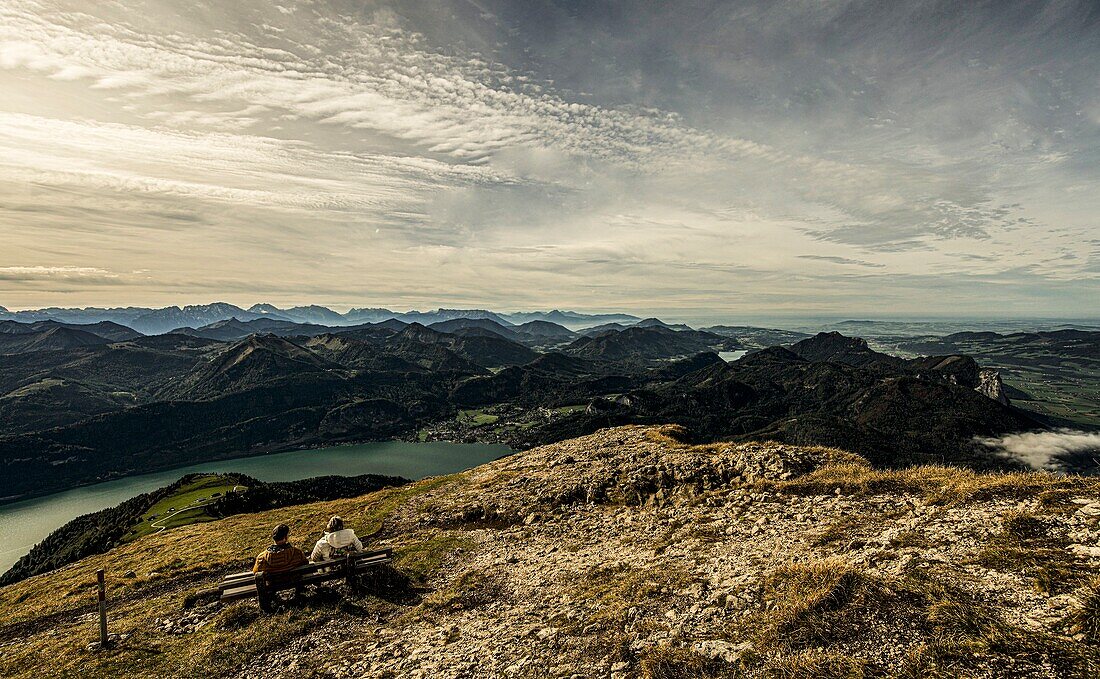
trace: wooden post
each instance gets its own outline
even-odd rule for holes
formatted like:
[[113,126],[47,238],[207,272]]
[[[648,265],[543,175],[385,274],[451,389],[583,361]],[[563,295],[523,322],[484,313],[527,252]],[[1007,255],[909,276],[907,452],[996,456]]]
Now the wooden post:
[[99,623],[100,643],[101,648],[106,649],[109,645],[108,637],[106,599],[105,586],[105,572],[102,568],[97,571],[98,597]]

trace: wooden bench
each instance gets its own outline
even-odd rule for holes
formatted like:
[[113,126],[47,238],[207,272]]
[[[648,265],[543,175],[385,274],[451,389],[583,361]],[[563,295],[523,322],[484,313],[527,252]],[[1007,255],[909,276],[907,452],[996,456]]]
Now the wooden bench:
[[220,600],[226,602],[255,597],[264,611],[270,611],[276,593],[333,580],[344,579],[354,590],[358,591],[358,578],[378,566],[392,561],[392,549],[355,552],[341,559],[307,564],[287,571],[254,573],[247,571],[224,576],[217,589]]

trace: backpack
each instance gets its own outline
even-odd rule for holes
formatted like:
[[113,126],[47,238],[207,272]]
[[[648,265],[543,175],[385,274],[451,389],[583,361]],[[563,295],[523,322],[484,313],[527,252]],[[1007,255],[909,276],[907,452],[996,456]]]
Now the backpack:
[[353,549],[351,545],[346,545],[348,546],[337,548],[333,548],[329,556],[329,560],[337,560],[342,559],[353,553]]

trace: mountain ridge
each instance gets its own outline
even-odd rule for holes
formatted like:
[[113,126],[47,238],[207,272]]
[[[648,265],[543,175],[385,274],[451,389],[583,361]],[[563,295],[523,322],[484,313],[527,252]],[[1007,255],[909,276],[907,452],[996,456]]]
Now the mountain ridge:
[[[102,673],[123,664],[133,676],[214,675],[274,678],[305,676],[506,676],[522,668],[529,676],[678,677],[977,676],[1090,677],[1100,665],[1094,624],[1100,556],[1094,545],[1100,519],[1100,487],[1096,479],[1045,474],[982,474],[943,466],[879,472],[857,456],[835,449],[767,443],[688,444],[677,426],[619,427],[513,455],[468,471],[355,497],[234,516],[153,535],[0,589],[0,606],[10,614],[0,623],[1,667],[7,677],[43,676],[42,656],[53,653],[46,674]],[[311,589],[271,616],[261,616],[253,600],[222,605],[199,594],[225,574],[239,570],[267,543],[270,525],[288,523],[294,543],[307,547],[320,527],[336,513],[376,548],[393,548],[396,560],[357,591],[340,584]],[[84,585],[106,564],[112,630],[119,635],[110,654],[83,650],[92,635],[95,602]]]
[[[999,381],[966,356],[879,360],[864,366],[804,359],[784,348],[765,349],[728,364],[713,352],[740,342],[734,338],[657,326],[629,328],[538,350],[471,327],[448,333],[416,324],[335,328],[314,336],[251,335],[226,342],[179,334],[160,335],[73,349],[0,356],[0,459],[12,473],[0,479],[0,497],[42,493],[144,469],[164,468],[241,452],[261,452],[382,439],[481,441],[525,448],[586,434],[610,425],[674,423],[689,427],[702,440],[761,438],[839,445],[887,466],[936,461],[984,467],[1014,465],[980,442],[1024,431],[1043,431],[1045,426],[1008,402]],[[1071,468],[1084,470],[1088,456],[1075,456]]]
[[213,323],[234,319],[245,322],[265,318],[315,325],[356,325],[364,323],[376,323],[396,319],[407,323],[418,322],[424,325],[458,319],[490,319],[504,326],[518,325],[534,320],[553,322],[560,325],[582,327],[612,320],[632,323],[642,319],[626,314],[585,314],[577,312],[498,312],[482,309],[453,309],[441,308],[425,312],[414,310],[399,312],[384,308],[352,308],[344,315],[321,305],[295,306],[284,309],[268,303],[255,303],[247,309],[224,302],[181,306],[152,307],[121,307],[111,308],[95,307],[49,308],[16,311],[0,310],[0,319],[27,322],[50,320],[69,323],[93,323],[101,321],[111,321],[148,334],[159,334],[186,327],[196,328]]

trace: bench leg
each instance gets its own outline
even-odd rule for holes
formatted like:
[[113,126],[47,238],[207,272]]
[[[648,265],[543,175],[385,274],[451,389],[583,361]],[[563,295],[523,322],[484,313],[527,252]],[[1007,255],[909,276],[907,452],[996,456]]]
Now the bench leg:
[[342,567],[345,577],[346,583],[354,594],[358,595],[361,590],[360,582],[355,572],[355,560],[352,555],[348,555],[345,559]]
[[265,581],[262,573],[257,573],[255,579],[255,583],[258,601],[260,609],[266,613],[273,613],[273,608],[271,598],[271,593],[267,590]]

